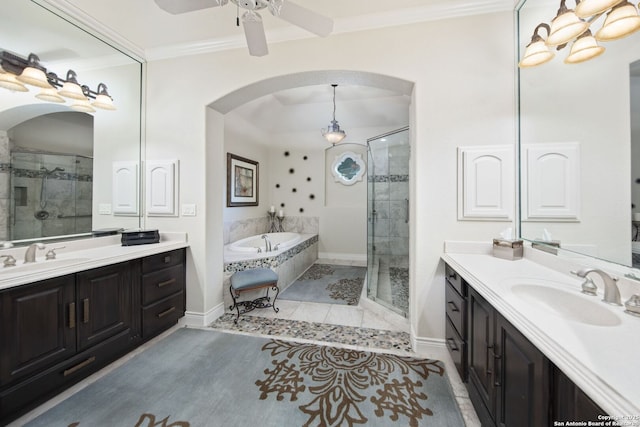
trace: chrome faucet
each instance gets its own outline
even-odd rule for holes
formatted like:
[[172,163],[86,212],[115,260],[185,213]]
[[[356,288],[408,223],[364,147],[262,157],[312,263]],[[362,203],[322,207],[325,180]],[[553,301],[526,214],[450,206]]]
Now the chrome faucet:
[[597,273],[602,278],[604,285],[604,296],[603,301],[613,305],[622,305],[620,293],[617,284],[618,278],[610,276],[610,275],[602,270],[593,268],[585,268],[587,269],[582,269],[576,272],[571,271],[579,277],[587,279],[586,284],[592,285],[587,287],[583,286],[583,292],[591,295],[595,295],[595,287],[587,276],[590,273]]
[[36,248],[41,250],[45,249],[45,245],[42,243],[32,243],[27,249],[25,253],[24,259],[24,263],[31,263],[36,261],[35,256],[36,252]]
[[267,235],[266,234],[261,236],[261,238],[265,240],[265,252],[269,252],[272,251],[272,247],[271,242]]

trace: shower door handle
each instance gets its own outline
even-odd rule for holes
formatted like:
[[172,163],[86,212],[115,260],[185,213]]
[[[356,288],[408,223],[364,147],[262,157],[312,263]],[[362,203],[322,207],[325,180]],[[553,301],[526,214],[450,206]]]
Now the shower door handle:
[[371,215],[369,217],[369,221],[373,223],[376,221],[377,217],[377,212],[375,209],[371,211]]
[[405,201],[406,206],[406,210],[405,223],[409,223],[410,216],[409,209],[410,203],[408,198],[406,198]]

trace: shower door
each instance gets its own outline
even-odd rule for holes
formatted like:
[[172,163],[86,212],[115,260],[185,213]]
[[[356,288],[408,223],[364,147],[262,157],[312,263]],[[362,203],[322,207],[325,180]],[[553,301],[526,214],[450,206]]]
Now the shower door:
[[367,289],[369,298],[394,311],[407,317],[409,310],[409,163],[410,156],[409,127],[368,139],[367,196],[368,221],[367,262]]

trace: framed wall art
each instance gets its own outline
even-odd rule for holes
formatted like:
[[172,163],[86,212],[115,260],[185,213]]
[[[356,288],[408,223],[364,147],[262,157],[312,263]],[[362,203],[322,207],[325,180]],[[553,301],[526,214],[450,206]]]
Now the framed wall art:
[[259,165],[259,163],[227,152],[227,207],[258,206]]

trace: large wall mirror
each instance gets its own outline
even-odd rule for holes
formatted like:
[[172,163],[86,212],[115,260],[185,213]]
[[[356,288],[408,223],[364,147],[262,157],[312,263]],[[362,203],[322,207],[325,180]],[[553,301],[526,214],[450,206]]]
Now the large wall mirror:
[[[136,228],[140,226],[139,170],[141,147],[141,90],[142,65],[140,61],[115,48],[55,13],[43,1],[3,0],[3,12],[0,16],[0,50],[26,58],[32,53],[39,57],[41,65],[65,80],[69,69],[76,73],[78,82],[96,92],[100,83],[105,84],[117,110],[112,111],[96,109],[93,113],[79,112],[71,108],[72,100],[61,103],[43,101],[36,97],[41,89],[27,85],[29,92],[11,91],[0,86],[0,241],[25,242],[36,240],[61,239],[67,236],[91,235],[92,231],[116,228]],[[114,172],[124,167],[129,176],[126,186],[114,176]],[[128,199],[123,209],[117,188],[120,184]]]
[[[580,253],[627,266],[640,266],[632,254],[640,251],[633,240],[639,240],[640,212],[640,68],[636,61],[640,60],[640,31],[621,39],[599,43],[607,49],[600,56],[585,62],[574,64],[564,63],[572,44],[560,50],[553,49],[555,56],[551,61],[535,67],[519,69],[519,108],[521,195],[520,235],[527,240],[552,242],[560,245],[564,254]],[[518,6],[519,58],[539,23],[549,24],[559,8],[560,0],[524,0]],[[591,23],[593,33],[603,24],[606,14]],[[574,0],[567,0],[567,8],[574,9]],[[548,37],[543,29],[541,36]]]

